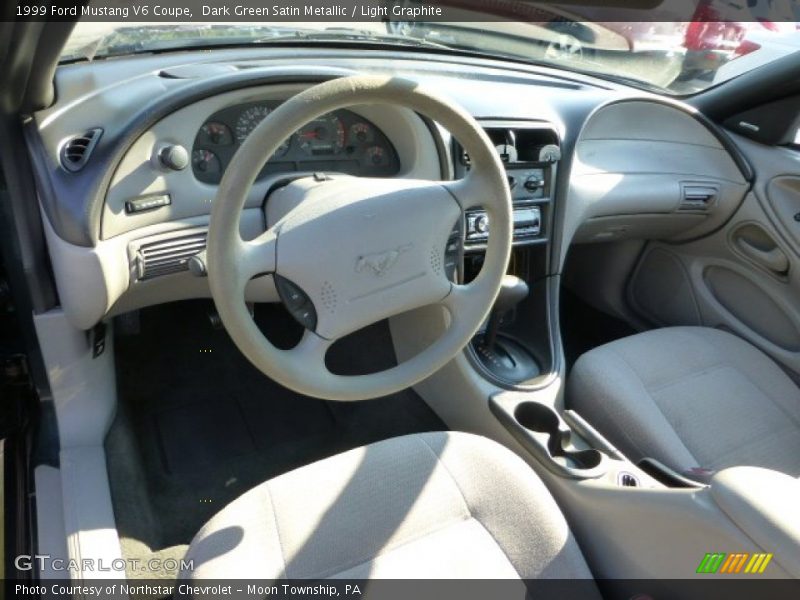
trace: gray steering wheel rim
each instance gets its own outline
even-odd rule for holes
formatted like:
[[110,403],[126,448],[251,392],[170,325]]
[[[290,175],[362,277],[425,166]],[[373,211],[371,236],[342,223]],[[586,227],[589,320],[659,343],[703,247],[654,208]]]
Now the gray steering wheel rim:
[[[490,140],[478,123],[462,108],[409,80],[375,76],[355,76],[336,79],[311,87],[284,102],[259,124],[238,150],[223,176],[213,206],[209,226],[207,256],[210,289],[221,319],[237,347],[256,367],[273,380],[301,394],[330,400],[349,401],[371,399],[391,394],[414,385],[436,372],[460,352],[483,323],[496,297],[509,260],[513,234],[511,199],[503,166]],[[258,256],[265,273],[275,269],[275,263],[270,264],[269,245],[275,243],[276,235],[271,229],[253,242],[242,242],[239,231],[240,216],[249,191],[267,160],[282,142],[307,123],[329,112],[359,104],[389,104],[411,109],[439,123],[452,133],[470,155],[472,168],[463,180],[443,183],[458,200],[462,210],[479,205],[485,208],[491,220],[492,232],[488,240],[483,268],[477,278],[466,285],[452,285],[450,294],[441,302],[450,314],[450,325],[440,338],[417,355],[388,370],[366,375],[344,376],[330,373],[323,362],[328,345],[308,331],[296,348],[287,351],[275,348],[260,331],[250,315],[244,300],[244,288],[250,256]]]

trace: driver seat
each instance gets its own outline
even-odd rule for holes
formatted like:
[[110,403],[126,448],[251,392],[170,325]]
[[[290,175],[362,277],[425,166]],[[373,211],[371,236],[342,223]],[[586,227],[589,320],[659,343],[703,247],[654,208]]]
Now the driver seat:
[[544,485],[523,460],[495,442],[467,433],[437,432],[404,436],[368,445],[316,462],[267,481],[236,499],[209,521],[193,539],[185,558],[193,562],[193,570],[180,573],[183,580],[215,579],[430,578],[591,579],[591,574],[564,517]]

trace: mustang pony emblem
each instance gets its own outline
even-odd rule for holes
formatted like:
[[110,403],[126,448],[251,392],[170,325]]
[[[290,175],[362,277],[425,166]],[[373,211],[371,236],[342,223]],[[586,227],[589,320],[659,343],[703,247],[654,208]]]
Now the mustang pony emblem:
[[372,270],[376,276],[383,276],[397,261],[400,255],[411,248],[413,244],[407,244],[390,250],[361,256],[357,259],[355,267],[356,272],[361,272],[368,268]]

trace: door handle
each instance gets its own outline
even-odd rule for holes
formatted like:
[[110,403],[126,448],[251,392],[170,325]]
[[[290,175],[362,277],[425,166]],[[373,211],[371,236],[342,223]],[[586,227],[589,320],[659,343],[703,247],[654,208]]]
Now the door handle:
[[739,248],[743,254],[756,263],[779,275],[787,275],[790,265],[789,260],[785,253],[777,246],[769,250],[765,250],[757,247],[742,237],[738,237],[737,242]]

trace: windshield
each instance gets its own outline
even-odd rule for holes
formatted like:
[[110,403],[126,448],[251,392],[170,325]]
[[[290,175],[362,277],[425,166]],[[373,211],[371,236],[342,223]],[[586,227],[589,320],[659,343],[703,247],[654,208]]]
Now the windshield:
[[79,22],[62,53],[62,61],[89,60],[129,54],[196,48],[254,44],[375,43],[392,45],[429,47],[440,51],[449,49],[518,60],[617,79],[659,92],[673,94],[691,94],[800,50],[800,30],[795,22],[760,20],[745,21],[615,22],[570,19],[561,14],[549,20],[538,22],[518,22],[497,20],[486,22],[426,22],[378,21],[338,23],[324,22],[183,23]]

